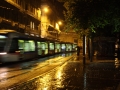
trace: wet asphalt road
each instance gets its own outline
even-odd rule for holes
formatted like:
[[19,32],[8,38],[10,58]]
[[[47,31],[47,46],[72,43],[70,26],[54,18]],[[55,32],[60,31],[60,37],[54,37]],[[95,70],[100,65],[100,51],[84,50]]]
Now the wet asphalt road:
[[23,83],[20,84],[13,87],[7,90],[117,90],[117,88],[120,82],[120,69],[118,66],[116,69],[114,62],[94,62],[90,63],[89,61],[85,64],[87,65],[83,65],[82,60],[82,58],[74,58],[70,60],[65,62],[65,63],[56,68],[33,79],[27,82]]

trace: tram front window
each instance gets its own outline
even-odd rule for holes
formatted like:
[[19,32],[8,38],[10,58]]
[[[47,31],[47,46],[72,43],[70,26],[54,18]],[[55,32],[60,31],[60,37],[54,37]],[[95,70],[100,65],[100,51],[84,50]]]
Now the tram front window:
[[2,35],[0,35],[0,51],[1,53],[4,49],[4,47],[6,43],[6,36]]

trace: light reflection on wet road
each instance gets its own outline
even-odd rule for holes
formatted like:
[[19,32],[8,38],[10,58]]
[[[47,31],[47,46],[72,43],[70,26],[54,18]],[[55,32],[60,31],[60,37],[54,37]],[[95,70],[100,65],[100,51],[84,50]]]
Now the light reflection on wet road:
[[74,61],[75,62],[70,61],[66,63],[60,67],[57,68],[48,73],[45,74],[41,76],[40,77],[30,81],[30,82],[25,83],[18,86],[11,90],[83,90],[79,88],[83,88],[84,87],[83,76],[84,76],[83,73],[83,67],[82,69],[80,65],[81,63]]
[[73,59],[68,61],[62,65],[54,69],[49,72],[44,74],[39,77],[33,79],[27,82],[19,84],[20,85],[15,86],[8,90],[116,90],[117,87],[120,81],[120,68],[118,68],[116,69],[113,62],[108,62],[110,63],[105,62],[101,62],[97,63],[98,62],[92,63],[90,63],[84,66],[82,63],[82,60],[79,60]]
[[120,79],[120,74],[119,70],[114,68],[114,64],[112,63],[94,63],[87,66],[83,66],[81,62],[82,61],[76,61],[72,60],[74,61],[69,61],[62,65],[62,66],[55,69],[50,72],[43,75],[38,78],[36,78],[28,82],[15,87],[11,90],[116,90],[117,85],[118,86]]
[[[67,53],[69,54],[65,54],[54,56],[45,58],[41,58],[44,60],[42,61],[41,59],[39,60],[27,62],[12,64],[11,66],[11,64],[3,66],[0,67],[0,90],[8,90],[8,87],[14,87],[10,85],[16,85],[17,83],[21,83],[29,80],[39,76],[40,75],[44,73],[48,72],[53,69],[65,62],[65,61],[70,59],[72,54],[73,53]],[[65,56],[66,58],[66,59],[64,58]]]

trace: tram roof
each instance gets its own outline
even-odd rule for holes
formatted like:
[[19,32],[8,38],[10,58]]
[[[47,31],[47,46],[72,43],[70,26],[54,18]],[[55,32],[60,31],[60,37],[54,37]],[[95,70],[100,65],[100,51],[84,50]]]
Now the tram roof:
[[36,40],[45,41],[55,42],[57,40],[52,40],[47,38],[35,37],[36,36],[27,35],[23,33],[18,32],[14,30],[6,29],[1,29],[0,32],[0,34],[7,34],[11,33],[10,36],[13,37],[23,38],[26,39],[24,38],[28,39],[32,39]]

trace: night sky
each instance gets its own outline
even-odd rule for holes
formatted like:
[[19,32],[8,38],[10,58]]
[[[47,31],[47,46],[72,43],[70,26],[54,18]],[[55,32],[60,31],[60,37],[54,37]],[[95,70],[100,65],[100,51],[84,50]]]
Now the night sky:
[[61,18],[64,19],[64,16],[63,11],[65,11],[65,7],[64,9],[63,3],[56,0],[55,5],[56,3],[55,7],[56,5],[57,10],[60,15]]

